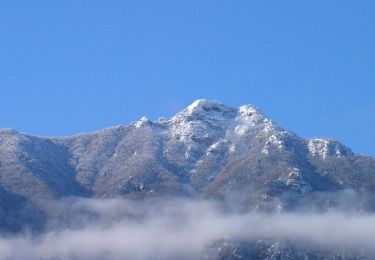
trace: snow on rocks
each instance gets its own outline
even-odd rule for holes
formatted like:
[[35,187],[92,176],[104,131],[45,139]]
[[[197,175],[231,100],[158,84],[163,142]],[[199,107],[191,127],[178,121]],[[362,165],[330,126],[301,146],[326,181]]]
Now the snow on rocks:
[[137,128],[140,128],[144,126],[149,124],[150,122],[146,117],[142,117],[139,121],[135,122],[134,126]]
[[311,185],[304,180],[300,171],[300,169],[296,168],[291,168],[290,171],[283,174],[277,179],[282,182],[286,185],[286,186],[291,188],[296,191],[302,194],[306,193],[312,190],[312,189]]
[[325,159],[329,156],[335,156],[339,158],[344,155],[351,153],[350,149],[344,146],[336,141],[328,139],[317,138],[313,138],[308,140],[308,147],[309,151],[312,156],[318,156],[324,159]]

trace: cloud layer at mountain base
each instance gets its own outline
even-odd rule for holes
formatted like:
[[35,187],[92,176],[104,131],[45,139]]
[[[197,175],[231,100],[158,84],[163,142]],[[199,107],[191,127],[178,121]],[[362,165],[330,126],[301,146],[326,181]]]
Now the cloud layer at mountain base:
[[356,215],[343,212],[317,213],[295,213],[269,214],[249,213],[245,214],[235,213],[226,213],[220,204],[210,201],[197,201],[172,199],[168,201],[154,200],[138,202],[121,199],[78,199],[70,198],[45,205],[54,215],[48,225],[48,231],[40,235],[34,236],[28,234],[0,238],[0,259],[52,259],[66,257],[72,259],[98,259],[102,258],[113,259],[125,258],[132,259],[175,259],[197,259],[210,242],[220,239],[239,241],[273,240],[278,241],[294,241],[315,248],[341,248],[365,251],[370,255],[374,253],[375,243],[375,216],[367,214],[363,215]]

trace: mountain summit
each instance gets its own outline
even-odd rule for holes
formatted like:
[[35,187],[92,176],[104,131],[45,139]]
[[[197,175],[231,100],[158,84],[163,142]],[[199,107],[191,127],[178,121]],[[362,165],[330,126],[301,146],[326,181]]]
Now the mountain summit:
[[16,229],[20,223],[13,223],[9,218],[11,212],[16,216],[26,208],[38,201],[73,196],[105,198],[119,196],[135,199],[166,196],[199,197],[225,199],[235,196],[242,201],[241,207],[247,210],[266,208],[270,210],[288,210],[294,208],[303,199],[318,192],[333,191],[351,189],[361,191],[373,191],[375,186],[375,159],[353,153],[349,148],[334,140],[317,138],[305,139],[280,127],[256,108],[250,105],[232,108],[215,101],[201,99],[196,101],[170,119],[151,121],[144,117],[138,121],[129,124],[64,138],[51,138],[30,136],[8,129],[0,130],[0,208],[5,220],[0,225]]

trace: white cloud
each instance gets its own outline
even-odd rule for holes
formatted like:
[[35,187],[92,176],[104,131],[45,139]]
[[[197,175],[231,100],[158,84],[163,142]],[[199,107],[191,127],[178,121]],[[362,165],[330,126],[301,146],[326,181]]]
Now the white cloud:
[[[4,237],[0,238],[0,259],[33,259],[66,257],[84,259],[125,259],[167,259],[197,259],[202,249],[210,242],[216,239],[243,240],[251,241],[261,239],[292,240],[308,245],[326,248],[337,247],[371,250],[375,247],[375,215],[357,215],[334,212],[322,214],[313,213],[263,214],[250,213],[246,214],[230,213],[225,213],[218,203],[207,201],[169,200],[156,200],[137,202],[120,199],[97,200],[93,199],[71,199],[57,202],[48,209],[55,210],[57,215],[64,213],[65,217],[51,222],[49,231],[37,237],[28,236]],[[80,225],[72,225],[80,219]]]

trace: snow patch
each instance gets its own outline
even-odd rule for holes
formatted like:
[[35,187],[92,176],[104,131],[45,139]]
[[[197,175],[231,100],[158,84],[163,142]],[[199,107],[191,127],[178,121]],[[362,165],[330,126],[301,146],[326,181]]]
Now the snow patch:
[[327,139],[317,138],[313,138],[315,139],[309,139],[308,142],[308,149],[311,155],[316,156],[318,156],[324,159],[325,159],[329,156],[335,156],[339,158],[345,155],[350,152],[348,148],[345,147],[339,143],[333,140]]
[[235,120],[236,124],[235,131],[236,134],[241,136],[254,130],[254,128],[262,128],[264,129],[262,130],[267,132],[272,130],[273,128],[274,130],[273,122],[265,116],[264,116],[260,110],[250,105],[243,105],[245,106],[241,106],[238,110],[238,114]]
[[137,129],[146,126],[144,125],[148,125],[150,122],[146,117],[142,117],[139,121],[137,121],[134,125]]
[[280,151],[286,150],[285,149],[285,144],[283,139],[283,135],[277,134],[276,133],[271,135],[270,135],[264,146],[261,151],[264,154],[269,154],[269,149],[272,147],[274,147]]
[[283,182],[286,186],[291,188],[296,191],[302,194],[304,194],[312,190],[312,188],[309,183],[308,183],[304,180],[300,171],[298,168],[293,168],[288,172],[286,173],[281,175],[278,179],[279,181]]

